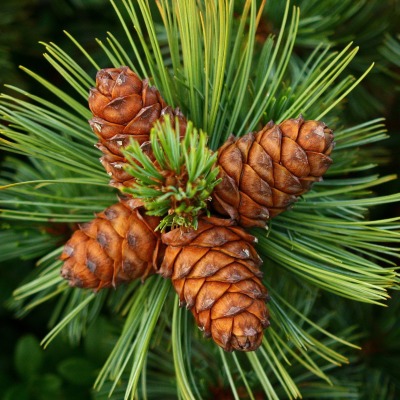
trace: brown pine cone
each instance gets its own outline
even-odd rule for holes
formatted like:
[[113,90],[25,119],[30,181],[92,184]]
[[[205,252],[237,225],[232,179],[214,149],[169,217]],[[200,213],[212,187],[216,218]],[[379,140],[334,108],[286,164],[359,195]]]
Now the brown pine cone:
[[304,193],[309,190],[313,183],[320,180],[333,161],[329,156],[334,146],[332,130],[326,127],[323,122],[310,120],[305,122],[301,115],[298,119],[288,119],[277,125],[271,121],[260,131],[256,133],[249,133],[237,139],[232,136],[227,141],[218,151],[218,165],[220,169],[219,177],[223,181],[214,188],[212,205],[218,213],[229,216],[244,227],[264,227],[268,219],[272,218],[284,211]]
[[163,256],[164,247],[161,241],[161,234],[154,231],[161,220],[157,217],[148,216],[131,200],[125,200],[111,206],[96,215],[95,219],[80,226],[65,245],[61,258],[64,262],[61,272],[62,277],[69,281],[70,286],[85,288],[92,288],[96,290],[117,285],[139,278],[143,280],[148,276],[154,273]]
[[141,80],[134,72],[127,67],[107,68],[98,71],[96,77],[96,88],[90,89],[89,105],[94,117],[89,122],[92,129],[100,140],[97,146],[104,154],[100,160],[107,172],[112,178],[110,184],[117,187],[124,185],[129,186],[132,176],[125,172],[123,168],[125,161],[121,149],[127,146],[132,137],[142,143],[149,140],[149,135],[155,121],[167,114],[173,120],[176,116],[180,121],[180,127],[183,132],[186,127],[186,120],[178,108],[174,110],[165,103],[158,90],[154,87],[150,87],[148,79]]
[[166,277],[170,277],[180,300],[180,305],[185,304],[192,312],[200,329],[208,336],[212,336],[215,342],[227,351],[237,350],[250,351],[257,349],[261,343],[264,329],[269,325],[266,303],[267,291],[261,281],[262,274],[259,268],[262,262],[252,244],[256,241],[255,237],[247,233],[242,228],[233,225],[234,221],[212,217],[199,219],[198,230],[183,230],[178,228],[162,235],[162,241],[167,247],[159,273]]

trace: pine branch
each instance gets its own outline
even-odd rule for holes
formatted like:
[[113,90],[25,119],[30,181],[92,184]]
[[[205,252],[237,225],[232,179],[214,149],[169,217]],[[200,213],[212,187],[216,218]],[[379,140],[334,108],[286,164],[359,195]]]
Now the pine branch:
[[217,154],[210,151],[206,146],[207,138],[205,133],[194,128],[190,121],[187,125],[185,135],[181,141],[179,123],[177,118],[175,124],[166,116],[165,121],[157,123],[151,133],[151,140],[152,154],[155,159],[154,163],[142,150],[138,142],[134,141],[123,151],[128,163],[125,169],[136,181],[133,186],[123,190],[127,193],[132,194],[135,198],[142,199],[148,214],[163,217],[158,227],[163,231],[167,227],[174,228],[178,226],[197,228],[198,218],[202,213],[208,212],[208,203],[214,187],[221,181],[217,179],[219,169],[215,165]]
[[[193,182],[212,168],[214,154],[205,151],[205,135],[200,129],[208,134],[210,147],[216,150],[232,132],[240,136],[273,118],[277,121],[303,113],[311,117],[324,116],[335,127],[337,146],[333,154],[334,163],[327,178],[296,204],[295,209],[272,220],[269,234],[256,230],[265,264],[265,283],[272,293],[271,312],[275,322],[259,352],[248,356],[219,354],[214,345],[204,340],[167,297],[168,284],[155,277],[143,285],[135,284],[98,295],[68,288],[59,276],[58,249],[43,258],[42,265],[15,294],[14,305],[22,315],[49,300],[59,298],[52,321],[55,327],[46,339],[46,343],[64,328],[75,343],[84,335],[87,327],[103,309],[125,320],[124,326],[115,338],[116,345],[97,380],[97,387],[106,387],[110,378],[109,393],[118,393],[117,383],[124,382],[123,396],[128,397],[138,393],[156,396],[159,392],[149,384],[160,381],[174,394],[175,378],[180,392],[189,396],[209,394],[211,385],[230,388],[237,398],[245,390],[254,399],[259,391],[271,398],[307,396],[354,394],[354,385],[330,390],[321,381],[337,383],[331,376],[331,368],[348,361],[341,351],[355,337],[350,329],[334,329],[341,313],[331,314],[332,309],[345,309],[350,302],[335,296],[335,304],[329,308],[317,303],[318,296],[327,291],[362,302],[381,303],[389,296],[388,289],[399,285],[398,275],[392,260],[398,258],[399,224],[397,219],[371,220],[366,219],[369,207],[398,202],[400,195],[371,196],[371,187],[395,178],[363,174],[373,167],[375,147],[370,145],[387,137],[381,120],[375,120],[353,127],[339,126],[343,100],[365,74],[366,68],[354,78],[343,74],[355,60],[358,49],[349,45],[335,53],[327,46],[320,46],[304,61],[293,55],[297,32],[316,19],[300,22],[298,8],[291,9],[286,1],[280,30],[276,38],[268,37],[261,46],[257,43],[256,32],[262,20],[263,4],[258,9],[255,1],[247,1],[239,7],[239,18],[233,18],[235,2],[222,0],[212,4],[190,1],[157,2],[169,50],[164,60],[165,43],[160,44],[160,31],[148,2],[127,0],[118,5],[112,3],[133,50],[125,49],[111,33],[106,44],[98,42],[105,55],[115,67],[122,62],[152,79],[169,103],[180,106],[196,127],[180,142],[176,129],[163,130],[156,127],[152,138],[153,152],[158,164],[176,174],[184,164]],[[11,170],[4,170],[0,198],[6,212],[1,216],[12,230],[4,237],[15,238],[28,218],[40,222],[64,221],[75,223],[90,218],[90,203],[95,208],[108,205],[112,196],[107,187],[107,177],[97,160],[98,154],[91,147],[95,140],[87,124],[90,112],[81,100],[93,82],[88,70],[101,67],[77,41],[68,35],[77,48],[87,58],[87,65],[79,65],[60,47],[48,43],[46,58],[77,94],[78,100],[26,68],[27,73],[56,96],[63,106],[12,87],[15,92],[27,96],[27,100],[18,100],[12,95],[1,96],[1,116],[6,122],[1,131],[1,149],[30,157],[35,168],[14,160]],[[143,195],[147,200],[156,193],[146,185],[165,179],[136,144],[132,144],[130,151],[132,174],[141,181]],[[215,182],[215,169],[202,187],[207,193]],[[171,207],[168,195],[159,203],[165,215]],[[36,246],[39,235],[27,247],[49,252],[47,246]],[[162,379],[158,377],[161,352],[169,358],[162,366]],[[165,334],[156,334],[156,321],[163,321]],[[200,373],[192,367],[207,359]],[[204,208],[205,195],[194,215]],[[355,4],[348,12],[350,18],[357,10]],[[178,221],[173,218],[165,223],[173,226]],[[136,34],[128,27],[133,22]],[[93,192],[87,196],[87,184]],[[27,182],[35,184],[33,192]],[[17,255],[14,248],[8,255]]]

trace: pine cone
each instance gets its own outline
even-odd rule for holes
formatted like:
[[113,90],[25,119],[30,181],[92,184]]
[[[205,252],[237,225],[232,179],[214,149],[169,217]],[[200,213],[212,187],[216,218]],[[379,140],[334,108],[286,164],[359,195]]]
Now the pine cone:
[[192,311],[199,327],[207,337],[211,335],[216,343],[227,351],[237,350],[248,351],[257,349],[261,343],[264,329],[269,325],[267,308],[265,302],[268,293],[261,281],[262,274],[259,267],[262,262],[252,244],[256,241],[255,237],[245,232],[242,228],[233,225],[233,221],[211,217],[203,218],[199,222],[197,230],[191,229],[185,231],[178,228],[162,235],[162,241],[167,246],[164,259],[159,272],[165,277],[171,277],[172,282],[182,304]]
[[117,187],[124,185],[129,186],[133,178],[122,169],[125,162],[121,149],[127,146],[132,137],[142,143],[148,141],[151,129],[155,121],[169,114],[173,121],[175,117],[179,117],[181,130],[185,131],[186,121],[179,109],[174,110],[165,103],[158,90],[154,87],[150,87],[147,79],[142,80],[131,70],[127,67],[107,68],[98,71],[96,77],[96,88],[90,89],[89,106],[94,118],[89,121],[91,128],[100,140],[97,146],[104,154],[100,160],[107,172],[112,178],[110,184]]
[[144,279],[148,276],[155,273],[156,267],[161,261],[164,249],[160,239],[160,233],[154,231],[161,220],[157,217],[148,216],[131,200],[125,200],[113,205],[96,215],[95,219],[80,226],[79,230],[75,231],[65,246],[61,258],[64,262],[61,272],[62,276],[69,281],[70,286],[99,290],[106,287],[114,286],[140,278]]
[[237,139],[232,136],[227,141],[218,151],[218,165],[220,169],[219,177],[223,181],[214,189],[212,205],[217,212],[223,215],[227,215],[236,220],[242,227],[264,227],[267,220],[283,212],[304,193],[309,190],[313,183],[320,180],[333,161],[329,156],[334,146],[332,130],[326,127],[323,122],[310,120],[305,122],[301,115],[298,119],[288,119],[277,125],[270,121],[261,131],[254,133],[249,133]]

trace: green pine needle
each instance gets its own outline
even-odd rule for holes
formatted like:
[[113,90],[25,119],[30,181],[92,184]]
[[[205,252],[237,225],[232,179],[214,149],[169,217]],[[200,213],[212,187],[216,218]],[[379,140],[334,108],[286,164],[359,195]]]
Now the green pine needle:
[[[12,307],[20,317],[47,301],[58,299],[50,322],[55,327],[46,339],[46,344],[61,332],[66,332],[71,341],[78,342],[102,310],[109,316],[115,330],[111,340],[115,345],[95,384],[104,396],[158,398],[163,395],[204,398],[209,397],[211,385],[224,389],[229,387],[237,399],[245,389],[251,399],[261,396],[272,398],[305,398],[354,398],[358,384],[348,379],[336,379],[338,365],[347,363],[346,347],[354,347],[353,321],[346,320],[350,307],[359,303],[385,304],[392,288],[399,288],[398,271],[394,264],[399,259],[399,219],[370,220],[369,208],[400,201],[398,193],[376,196],[372,192],[376,185],[393,181],[394,176],[380,177],[372,168],[388,158],[378,150],[379,142],[387,137],[382,119],[376,119],[350,128],[342,118],[343,102],[369,71],[370,62],[358,61],[363,49],[353,48],[351,43],[335,51],[330,48],[331,33],[346,20],[360,25],[365,10],[373,10],[378,2],[328,1],[337,13],[326,18],[326,3],[315,0],[299,0],[302,18],[297,7],[291,9],[289,1],[234,1],[160,0],[154,3],[144,0],[111,1],[127,38],[120,40],[110,32],[105,41],[96,41],[110,65],[101,65],[70,35],[66,33],[76,50],[86,58],[86,65],[78,65],[75,58],[53,43],[46,44],[46,59],[60,74],[73,91],[73,96],[29,69],[22,70],[48,91],[48,97],[42,98],[9,85],[8,93],[0,97],[1,130],[0,149],[19,156],[6,158],[2,167],[0,196],[2,227],[0,246],[1,260],[43,256],[34,271],[15,292]],[[167,296],[169,284],[154,276],[141,286],[139,282],[96,294],[69,288],[59,275],[59,237],[50,237],[47,228],[65,222],[69,225],[92,219],[93,213],[115,202],[115,193],[107,186],[109,178],[98,161],[100,153],[92,147],[96,140],[88,125],[87,91],[94,83],[95,69],[127,65],[144,78],[149,76],[170,106],[178,106],[199,130],[188,124],[188,133],[182,142],[174,126],[164,130],[157,126],[152,134],[152,149],[157,167],[134,142],[127,155],[132,173],[138,180],[135,195],[147,200],[147,210],[164,218],[164,225],[195,224],[196,216],[207,209],[207,194],[216,183],[215,155],[207,150],[206,143],[215,151],[232,132],[238,136],[257,129],[271,119],[278,122],[301,113],[308,119],[323,117],[335,133],[336,148],[332,154],[334,162],[325,178],[288,211],[271,221],[268,231],[254,230],[259,240],[258,249],[263,257],[264,282],[271,295],[270,310],[273,322],[259,351],[248,356],[241,354],[221,354],[214,344],[201,337],[191,317]],[[400,52],[398,38],[389,37],[381,51],[387,61],[397,65]],[[187,176],[185,186],[168,185],[160,169],[169,169],[171,178],[181,174],[183,165]],[[260,43],[256,37],[258,27],[267,19],[273,21],[275,36],[271,34]],[[297,46],[315,47],[309,56],[295,55]],[[354,66],[364,69],[353,76],[348,70]],[[348,43],[353,39],[346,34],[339,42]],[[396,309],[390,321],[397,322]],[[373,35],[378,31],[365,24]]]
[[185,135],[181,140],[178,118],[173,126],[167,115],[163,122],[158,122],[152,130],[150,135],[152,151],[155,161],[153,162],[136,141],[132,141],[123,151],[128,163],[124,169],[137,180],[130,188],[123,188],[125,192],[131,194],[136,198],[142,199],[148,214],[163,217],[157,229],[163,230],[167,227],[176,227],[180,226],[197,228],[198,218],[201,214],[206,213],[211,194],[214,188],[220,181],[217,177],[219,169],[215,166],[217,155],[207,148],[207,135],[202,131],[197,130],[189,120],[187,124]]

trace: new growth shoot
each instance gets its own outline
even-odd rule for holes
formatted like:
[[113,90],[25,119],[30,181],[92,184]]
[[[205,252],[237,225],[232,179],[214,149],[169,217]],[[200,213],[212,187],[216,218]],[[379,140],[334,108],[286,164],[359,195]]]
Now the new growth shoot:
[[167,114],[162,122],[157,121],[151,132],[150,139],[151,149],[147,142],[141,146],[134,139],[124,151],[127,162],[126,171],[136,179],[135,184],[124,191],[143,201],[148,214],[163,217],[157,229],[165,230],[166,227],[197,227],[198,216],[208,212],[207,208],[213,188],[221,181],[217,178],[219,170],[215,165],[217,158],[217,153],[213,153],[207,146],[207,134],[201,130],[194,128],[192,122],[188,121],[184,137],[180,135],[179,119],[172,122]]

